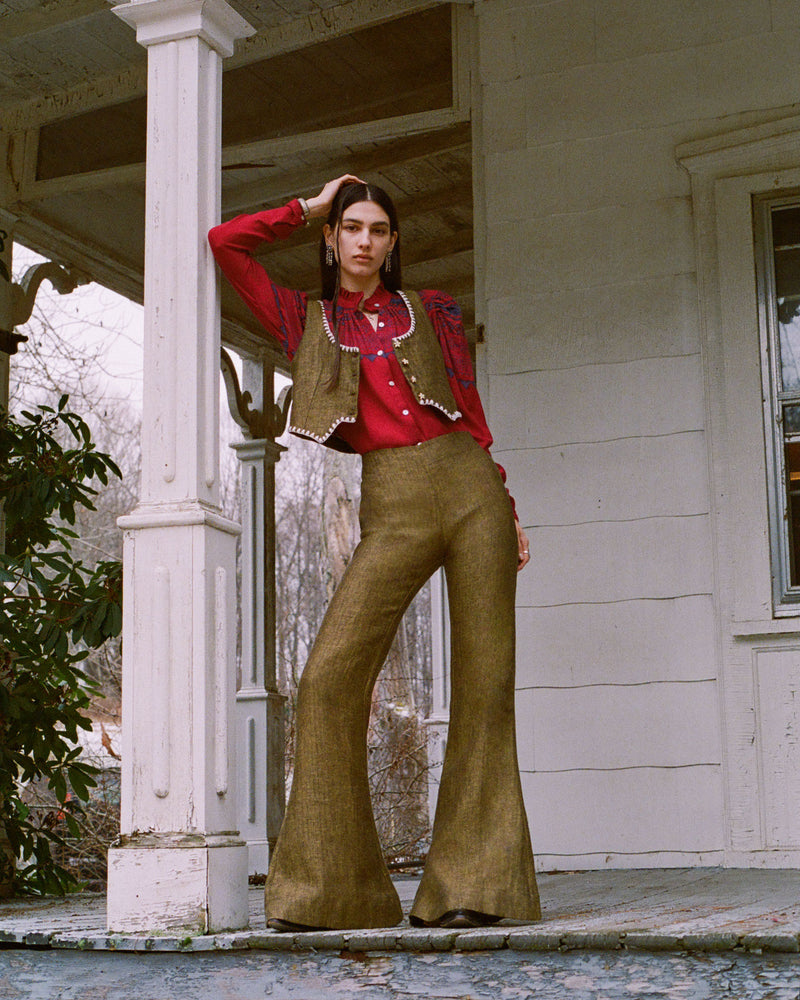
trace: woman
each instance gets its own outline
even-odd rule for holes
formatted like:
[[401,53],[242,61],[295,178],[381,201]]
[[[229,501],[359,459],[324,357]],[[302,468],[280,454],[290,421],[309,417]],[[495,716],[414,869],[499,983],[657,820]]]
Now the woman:
[[[283,208],[238,217],[213,229],[208,238],[221,269],[257,318],[292,361],[294,388],[291,430],[327,445],[362,454],[361,540],[328,609],[299,685],[294,784],[265,888],[267,925],[278,931],[391,926],[403,919],[400,903],[384,863],[371,809],[366,765],[366,736],[373,688],[402,615],[416,592],[437,568],[444,565],[448,587],[452,635],[450,728],[429,855],[411,914],[413,925],[458,927],[488,925],[502,918],[536,920],[540,913],[529,834],[521,795],[514,727],[514,603],[516,570],[528,564],[528,544],[503,485],[505,475],[489,458],[491,439],[482,411],[457,304],[441,292],[401,292],[400,236],[394,204],[384,191],[348,174],[327,183],[316,197],[292,200]],[[286,238],[301,226],[324,216],[320,253],[324,303],[274,284],[251,254],[262,242]]]

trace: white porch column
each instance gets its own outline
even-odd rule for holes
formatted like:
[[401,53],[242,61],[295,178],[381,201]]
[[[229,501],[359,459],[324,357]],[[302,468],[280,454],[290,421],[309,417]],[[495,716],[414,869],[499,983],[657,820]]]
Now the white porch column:
[[273,410],[274,376],[272,365],[246,360],[243,365],[243,389],[250,394],[252,408],[263,417],[245,429],[246,440],[232,445],[241,463],[242,540],[241,577],[242,624],[241,681],[236,697],[237,758],[240,763],[239,786],[239,829],[248,846],[250,874],[266,874],[282,821],[285,803],[284,730],[285,697],[277,689],[275,651],[275,466],[285,448],[268,436],[249,437],[250,432],[276,432],[268,418]]
[[234,40],[253,32],[224,0],[134,0],[113,10],[137,30],[137,40],[148,49],[148,120],[145,243],[145,339],[141,500],[135,510],[119,521],[124,530],[123,760],[121,838],[109,853],[108,928],[120,932],[178,929],[202,933],[248,925],[246,847],[237,832],[232,718],[235,693],[235,547],[239,526],[222,516],[219,501],[218,391],[220,346],[218,288],[205,234],[220,215],[220,110],[222,57],[232,54]]
[[450,700],[450,630],[448,605],[444,570],[439,569],[430,580],[432,668],[432,696],[431,715],[424,721],[427,728],[429,816],[432,824],[434,818],[448,733]]

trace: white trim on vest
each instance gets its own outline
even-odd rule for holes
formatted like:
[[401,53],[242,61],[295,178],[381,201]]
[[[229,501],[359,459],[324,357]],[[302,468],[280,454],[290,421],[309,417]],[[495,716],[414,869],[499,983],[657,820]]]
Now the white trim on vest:
[[[396,344],[414,333],[416,328],[416,317],[410,301],[404,292],[398,290],[398,293],[406,305],[410,318],[410,324],[408,330],[396,338],[392,338],[392,343]],[[330,342],[335,345],[336,341],[332,330],[322,301],[318,300],[320,303],[324,329]],[[359,353],[360,349],[356,346],[343,345],[340,341],[339,346],[341,350]]]

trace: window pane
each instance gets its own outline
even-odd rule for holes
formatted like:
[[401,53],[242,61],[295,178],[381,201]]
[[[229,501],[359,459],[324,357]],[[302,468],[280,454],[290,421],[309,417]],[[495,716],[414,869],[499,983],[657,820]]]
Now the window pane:
[[800,228],[800,206],[794,205],[786,207],[773,209],[772,218],[773,241],[776,247],[785,247],[796,243],[796,236]]
[[800,390],[800,317],[795,317],[788,323],[779,323],[780,334],[781,372],[782,387],[783,391],[789,391]]
[[767,485],[769,511],[774,610],[777,615],[800,615],[800,197],[782,195],[757,200],[755,221],[759,295],[761,304],[763,376]]
[[798,555],[800,555],[800,443],[787,443],[785,450],[788,510],[787,515],[789,535],[790,569],[790,586],[798,586]]
[[783,415],[784,433],[790,435],[800,433],[800,406],[784,406]]
[[772,221],[776,302],[780,344],[780,370],[783,391],[800,390],[800,207],[792,207],[773,210]]

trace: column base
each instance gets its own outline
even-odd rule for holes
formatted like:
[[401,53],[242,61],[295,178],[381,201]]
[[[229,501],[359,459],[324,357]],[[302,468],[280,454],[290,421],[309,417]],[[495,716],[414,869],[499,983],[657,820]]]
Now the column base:
[[204,934],[248,928],[249,924],[248,889],[248,848],[239,838],[148,834],[108,850],[108,871],[107,926],[110,933],[180,931],[189,934]]
[[261,875],[267,872],[269,859],[276,843],[284,815],[285,801],[284,745],[285,735],[284,717],[286,697],[275,692],[254,688],[240,690],[237,694],[237,762],[239,767],[238,828],[240,837],[249,845],[249,875]]
[[265,840],[248,840],[247,844],[249,863],[249,875],[265,876],[268,870],[271,850],[271,845]]

